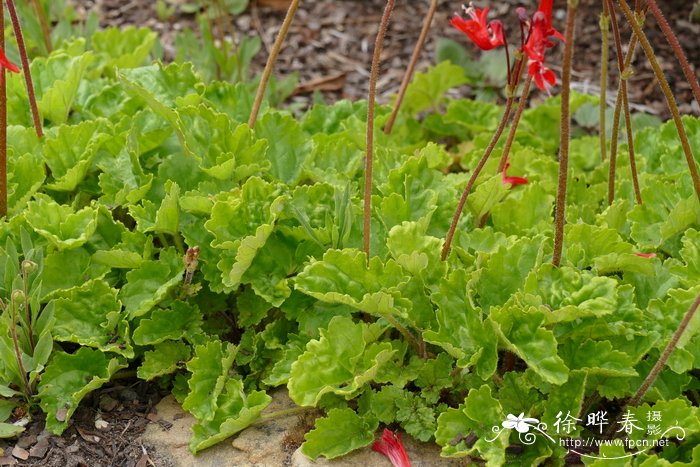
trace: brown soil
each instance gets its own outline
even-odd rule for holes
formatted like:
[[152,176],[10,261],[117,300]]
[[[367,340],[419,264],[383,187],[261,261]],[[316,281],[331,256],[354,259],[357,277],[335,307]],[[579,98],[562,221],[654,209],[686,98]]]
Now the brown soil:
[[[386,0],[317,0],[301,3],[275,70],[281,77],[293,72],[299,73],[300,85],[292,100],[301,104],[308,103],[314,90],[323,90],[327,99],[349,98],[358,99],[366,97],[368,86],[368,71],[379,19]],[[383,49],[381,73],[378,85],[380,102],[388,102],[397,90],[422,25],[430,1],[399,1],[396,5]],[[180,29],[195,26],[194,15],[177,12],[166,20],[158,19],[153,0],[73,0],[86,12],[96,8],[103,20],[103,25],[146,25],[159,32],[167,56],[172,56],[174,37]],[[601,0],[581,0],[577,18],[573,86],[580,91],[597,95],[599,91],[600,37],[598,22]],[[269,50],[285,14],[285,0],[252,0],[250,8],[226,26],[227,32],[237,35],[258,35],[263,38],[264,49]],[[654,45],[662,67],[666,73],[682,112],[700,114],[700,108],[693,100],[689,85],[650,13],[646,29],[650,42]],[[677,34],[697,77],[700,73],[699,24],[691,23],[690,18],[693,2],[689,0],[666,0],[659,3]],[[654,81],[650,66],[642,53],[638,51],[633,75],[630,79],[630,100],[636,108],[665,118],[669,116],[663,95]],[[448,37],[458,41],[473,55],[481,53],[468,39],[449,25],[449,18],[461,8],[461,0],[440,0],[429,38],[417,69],[422,70],[433,63],[437,38]],[[505,23],[511,42],[520,35],[514,8],[521,5],[531,12],[536,8],[537,0],[514,0],[484,1],[476,0],[476,6],[491,6],[490,18],[499,18]],[[613,99],[617,84],[617,66],[615,52],[610,50],[610,67],[609,99]],[[554,25],[563,32],[566,0],[554,0]],[[563,46],[559,43],[548,56],[549,66],[556,70]],[[266,59],[266,53],[260,53],[255,60],[252,72],[261,71]],[[629,37],[629,28],[622,26],[622,34],[625,45]],[[166,0],[171,5],[183,4],[185,0]],[[465,88],[464,93],[468,97],[471,91]]]

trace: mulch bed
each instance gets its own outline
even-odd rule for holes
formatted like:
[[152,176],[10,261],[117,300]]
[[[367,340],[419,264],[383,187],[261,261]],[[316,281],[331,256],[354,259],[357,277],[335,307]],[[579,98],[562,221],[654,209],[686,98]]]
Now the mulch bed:
[[55,436],[44,430],[44,415],[39,412],[33,415],[26,431],[17,439],[0,440],[0,466],[85,467],[171,467],[171,463],[149,448],[136,441],[149,423],[164,423],[152,410],[163,395],[156,385],[140,381],[132,381],[128,385],[112,383],[93,393],[85,399],[71,419],[68,427],[61,436]]
[[[301,3],[275,69],[277,74],[283,76],[296,71],[299,75],[300,86],[291,101],[301,105],[310,103],[313,90],[322,90],[327,100],[366,98],[367,93],[369,68],[377,28],[386,0],[316,0]],[[378,84],[379,102],[388,102],[397,91],[430,2],[397,0],[383,49],[381,75]],[[195,15],[178,13],[164,21],[159,19],[152,0],[74,0],[85,11],[97,10],[104,26],[146,25],[159,32],[167,57],[174,54],[174,36],[184,27],[196,27]],[[599,15],[601,7],[601,0],[581,0],[577,20],[573,82],[574,89],[597,95],[599,87],[600,49]],[[270,50],[285,14],[285,0],[252,0],[247,12],[237,17],[226,28],[237,35],[258,35],[263,39],[264,49]],[[700,107],[693,101],[690,87],[677,64],[672,52],[650,14],[647,20],[647,36],[656,48],[660,63],[666,73],[682,112],[700,115]],[[700,35],[700,25],[690,21],[693,0],[666,0],[659,3],[673,26],[695,72],[700,77],[700,50],[697,39]],[[630,80],[630,101],[638,108],[665,118],[669,117],[663,95],[654,81],[651,69],[642,53],[638,50],[634,73]],[[440,0],[430,34],[417,69],[421,71],[434,62],[435,48],[438,38],[449,37],[462,43],[470,54],[476,56],[481,52],[449,24],[449,18],[461,9],[461,0]],[[514,8],[522,5],[530,12],[534,11],[539,1],[497,0],[476,0],[476,6],[491,6],[491,17],[503,20],[512,42],[520,34]],[[554,23],[563,33],[566,0],[554,0]],[[617,67],[615,53],[611,50],[609,91],[613,94],[617,86]],[[548,62],[556,71],[563,47],[560,43],[549,53]],[[265,64],[266,53],[259,53],[254,62],[252,72],[259,72]],[[629,38],[629,28],[622,27],[623,38]],[[184,0],[169,0],[170,4],[184,3]],[[470,97],[470,89],[464,89],[463,94]]]

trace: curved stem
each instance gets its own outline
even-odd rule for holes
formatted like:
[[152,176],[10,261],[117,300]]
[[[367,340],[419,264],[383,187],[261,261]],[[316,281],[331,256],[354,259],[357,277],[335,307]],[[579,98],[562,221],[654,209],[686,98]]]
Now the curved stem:
[[627,137],[630,160],[630,165],[635,194],[635,199],[638,204],[642,204],[641,192],[639,186],[634,147],[633,130],[631,124],[631,116],[628,99],[627,79],[631,73],[631,63],[635,53],[638,40],[634,34],[630,39],[626,54],[623,59],[622,53],[621,38],[615,13],[613,7],[612,0],[607,0],[607,4],[611,13],[610,18],[612,24],[614,42],[616,47],[619,76],[618,92],[616,97],[611,136],[610,159],[608,179],[608,204],[612,205],[615,195],[615,186],[619,129],[621,112],[624,111],[626,125],[625,128]]
[[698,170],[681,118],[679,110],[671,89],[655,56],[652,48],[649,42],[637,21],[637,19],[625,0],[618,0],[620,6],[632,28],[653,69],[657,80],[664,94],[676,127],[693,183],[694,189],[699,201],[700,199],[700,177]]
[[554,252],[552,256],[552,264],[559,266],[564,243],[564,225],[566,218],[566,193],[569,170],[569,138],[571,123],[571,113],[569,107],[569,97],[571,93],[571,64],[574,54],[574,35],[576,23],[576,11],[578,7],[578,0],[569,0],[566,10],[566,25],[564,51],[564,59],[562,64],[561,87],[561,124],[559,148],[559,179],[557,185],[557,201],[554,211]]
[[50,35],[50,30],[46,12],[42,5],[40,0],[32,0],[33,5],[38,17],[47,53],[50,54],[52,51],[52,43]]
[[628,405],[633,406],[637,406],[648,390],[655,381],[669,357],[677,345],[680,338],[687,328],[696,311],[700,305],[700,295],[698,295],[688,310],[671,339],[667,345],[664,351],[640,387],[637,392],[629,402]]
[[501,158],[499,163],[498,170],[499,173],[503,172],[507,163],[509,155],[519,123],[521,117],[526,105],[530,90],[532,81],[532,77],[528,75],[524,84],[523,88],[511,125],[503,150]]
[[601,63],[599,115],[599,131],[601,160],[606,161],[606,119],[607,97],[608,73],[609,49],[609,35],[610,17],[607,0],[603,0],[603,11],[601,14],[599,23],[601,32],[602,45],[601,46]]
[[254,128],[255,124],[273,68],[289,29],[300,2],[300,0],[292,0],[289,6],[287,13],[269,56],[259,84],[250,117],[249,118],[248,125],[251,129]]
[[368,100],[366,147],[363,216],[363,246],[369,262],[370,256],[371,212],[372,173],[373,161],[374,123],[377,77],[378,77],[381,52],[384,38],[393,9],[395,0],[387,0],[386,6],[381,20],[376,38],[374,51],[372,59]]
[[636,204],[643,204],[638,177],[634,144],[631,116],[629,105],[626,78],[624,81],[624,89],[621,89],[622,93],[622,103],[624,111],[629,157],[631,174],[635,196]]
[[507,100],[501,120],[489,144],[485,150],[477,166],[474,170],[462,194],[447,234],[445,240],[441,254],[441,260],[445,261],[450,251],[452,241],[461,215],[469,195],[477,179],[499,140],[506,126],[511,113],[514,101],[514,97],[510,96]]
[[555,233],[552,264],[559,267],[562,255],[564,231],[568,176],[570,133],[570,89],[575,27],[575,17],[578,5],[578,0],[568,0],[565,36],[565,46],[563,55],[562,74],[561,108],[559,166],[558,184],[555,211]]
[[438,0],[431,0],[431,4],[425,18],[422,29],[402,81],[397,97],[394,108],[385,126],[384,131],[386,134],[390,134],[392,130],[406,92],[408,86],[412,77],[419,57],[425,43],[436,11],[438,6]]
[[696,76],[693,72],[686,56],[676,36],[658,6],[656,0],[647,0],[647,4],[655,18],[668,43],[672,48],[687,80],[691,87],[692,91],[697,103],[700,105],[700,85]]
[[[6,71],[4,67],[0,65],[0,218],[6,216],[8,211],[7,176],[7,103],[6,80]],[[0,24],[4,25],[4,9],[0,3]],[[0,35],[0,49],[4,50],[5,47],[4,34]]]
[[37,103],[27,54],[20,22],[15,9],[14,0],[6,0],[6,4],[8,9],[16,38],[19,53],[22,65],[22,69],[29,100],[33,120],[36,133],[39,138],[43,138],[43,131]]

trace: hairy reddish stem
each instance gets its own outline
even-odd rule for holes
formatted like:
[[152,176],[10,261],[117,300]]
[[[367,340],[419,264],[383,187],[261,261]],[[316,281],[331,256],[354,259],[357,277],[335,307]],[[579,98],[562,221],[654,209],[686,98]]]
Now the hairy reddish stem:
[[700,295],[698,295],[687,311],[673,336],[667,345],[664,351],[640,387],[637,392],[629,402],[628,406],[637,406],[653,383],[654,383],[668,359],[677,345],[680,338],[687,328],[696,311],[700,305]]
[[394,7],[395,0],[387,0],[386,6],[381,20],[376,38],[374,51],[372,59],[368,100],[366,147],[363,216],[363,246],[369,262],[370,255],[371,211],[372,176],[373,164],[374,124],[377,78],[379,71],[380,59],[383,42],[391,15]]
[[624,112],[626,125],[625,127],[628,144],[631,174],[637,204],[642,204],[641,192],[639,186],[634,147],[633,129],[631,123],[631,114],[629,106],[627,82],[631,69],[631,64],[637,45],[637,39],[635,35],[630,38],[626,55],[622,57],[622,42],[616,17],[613,7],[612,0],[607,0],[612,25],[614,42],[616,47],[619,76],[618,92],[616,98],[612,127],[608,184],[608,205],[612,204],[614,200],[619,128],[621,112]]
[[[6,81],[6,71],[4,67],[0,65],[0,217],[6,216],[8,211],[7,176],[7,104]],[[0,4],[0,24],[4,24],[4,9]],[[0,49],[4,50],[5,47],[4,34],[0,35]]]
[[609,38],[610,16],[607,0],[603,0],[603,11],[601,14],[599,23],[601,32],[601,67],[599,105],[599,133],[601,158],[602,162],[606,160],[606,119],[607,97],[608,73],[609,47]]
[[665,96],[668,107],[672,114],[674,123],[676,127],[693,183],[697,198],[700,200],[700,177],[696,163],[686,134],[678,107],[672,91],[654,54],[653,50],[649,42],[637,21],[636,17],[625,0],[619,0],[619,4],[623,12],[633,29],[635,34],[651,65],[657,80]]
[[558,184],[555,210],[553,259],[552,260],[553,265],[559,267],[561,260],[563,247],[568,175],[570,135],[570,94],[571,74],[575,28],[575,18],[579,0],[568,0],[565,35],[565,44],[563,56],[562,73],[561,108],[559,164]]
[[532,77],[528,75],[523,86],[523,90],[519,99],[518,105],[514,114],[510,129],[504,146],[501,158],[499,162],[498,171],[500,173],[504,171],[508,160],[519,122],[526,105],[530,90],[532,81]]
[[268,58],[265,68],[263,71],[249,119],[248,125],[251,129],[254,128],[257,118],[271,74],[280,51],[299,5],[300,0],[292,0],[289,6],[287,13]]
[[691,88],[696,101],[700,106],[700,84],[696,76],[693,72],[686,56],[675,34],[658,6],[656,0],[647,0],[647,4],[655,18],[668,43],[672,48],[676,57]]
[[14,0],[6,0],[6,4],[8,9],[16,38],[19,53],[22,65],[22,69],[29,100],[33,121],[36,133],[39,138],[43,138],[43,129],[36,99],[35,92],[32,80],[28,57],[21,27],[14,4]]
[[431,4],[425,18],[422,29],[410,60],[409,64],[405,73],[398,93],[394,108],[385,126],[384,131],[386,134],[390,134],[392,130],[406,92],[408,86],[413,75],[417,62],[426,40],[436,11],[438,6],[438,0],[431,0]]
[[499,140],[506,126],[513,107],[514,97],[510,95],[506,102],[502,118],[489,144],[485,150],[477,166],[474,170],[462,194],[447,234],[445,240],[441,255],[441,259],[445,261],[451,248],[451,244],[461,215],[469,195],[477,179]]

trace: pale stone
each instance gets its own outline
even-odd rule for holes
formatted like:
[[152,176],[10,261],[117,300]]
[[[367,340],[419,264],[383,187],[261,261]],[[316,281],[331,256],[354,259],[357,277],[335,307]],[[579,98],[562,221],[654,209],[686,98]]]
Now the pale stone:
[[[349,467],[370,467],[392,466],[388,459],[366,447],[335,460],[318,459],[314,462],[304,456],[298,449],[294,451],[303,440],[303,433],[310,428],[304,416],[298,414],[275,418],[266,422],[253,425],[229,440],[202,451],[196,455],[191,454],[189,447],[191,428],[195,421],[191,415],[182,409],[172,396],[167,396],[156,406],[159,422],[149,424],[139,441],[145,445],[154,447],[159,456],[175,467],[312,467],[316,466]],[[448,467],[465,465],[455,459],[444,459],[439,457],[440,448],[435,444],[418,442],[405,435],[402,438],[413,467]],[[263,414],[296,407],[289,398],[285,389],[272,392],[273,400]],[[162,427],[168,424],[173,424],[168,431]]]

